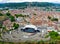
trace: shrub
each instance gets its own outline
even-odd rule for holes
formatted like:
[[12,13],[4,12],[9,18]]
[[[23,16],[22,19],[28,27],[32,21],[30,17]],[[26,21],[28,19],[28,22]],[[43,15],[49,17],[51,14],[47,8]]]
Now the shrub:
[[34,15],[36,15],[35,12]]

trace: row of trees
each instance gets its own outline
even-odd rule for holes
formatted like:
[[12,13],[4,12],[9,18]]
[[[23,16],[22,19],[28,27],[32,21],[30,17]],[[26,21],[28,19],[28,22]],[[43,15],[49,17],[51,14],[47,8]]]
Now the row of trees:
[[58,21],[58,18],[53,18],[49,16],[48,15],[48,19],[52,21]]
[[46,42],[48,41],[31,41],[19,42],[8,42],[0,41],[0,44],[60,44],[60,41],[53,41],[55,42],[51,41],[50,43],[50,41]]
[[16,18],[21,17],[28,17],[29,15],[17,14],[15,14]]

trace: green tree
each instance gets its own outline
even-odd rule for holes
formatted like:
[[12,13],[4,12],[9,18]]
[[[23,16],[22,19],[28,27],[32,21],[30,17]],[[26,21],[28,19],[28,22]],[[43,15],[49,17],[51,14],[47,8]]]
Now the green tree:
[[2,28],[2,24],[0,24],[0,28]]
[[13,16],[9,16],[9,17],[11,21],[11,22],[15,21],[15,17]]
[[20,16],[16,14],[15,15],[17,19],[18,17]]
[[14,23],[13,25],[14,29],[18,29],[19,25],[19,24]]
[[3,16],[2,12],[1,14],[0,12],[0,16]]
[[52,18],[51,21],[58,21],[58,18]]
[[15,14],[16,18],[21,17],[28,17],[29,15],[17,14]]
[[37,44],[40,44],[40,41],[38,41]]
[[36,13],[33,14],[36,15]]
[[50,35],[51,39],[56,39],[57,36],[58,38],[59,34],[57,32],[53,31],[52,31],[50,32],[49,33],[49,37]]
[[48,19],[51,19],[50,15],[49,17],[48,15]]
[[5,26],[3,27],[2,28],[2,32],[6,32],[7,30]]
[[57,40],[60,40],[60,36],[59,37],[58,35]]
[[8,16],[12,15],[8,12],[5,14]]

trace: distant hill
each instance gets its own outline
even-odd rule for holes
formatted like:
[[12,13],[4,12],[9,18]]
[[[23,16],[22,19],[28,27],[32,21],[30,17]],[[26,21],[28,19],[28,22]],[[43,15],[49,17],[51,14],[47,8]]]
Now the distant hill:
[[4,7],[13,8],[26,7],[28,6],[33,7],[46,7],[51,6],[49,7],[55,6],[53,7],[60,6],[60,4],[53,3],[43,2],[23,2],[21,3],[2,3],[0,4],[0,8],[6,8]]

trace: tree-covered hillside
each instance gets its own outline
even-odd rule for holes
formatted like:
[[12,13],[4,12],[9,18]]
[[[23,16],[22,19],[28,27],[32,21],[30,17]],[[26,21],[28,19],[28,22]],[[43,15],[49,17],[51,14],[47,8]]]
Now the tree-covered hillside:
[[60,4],[53,3],[43,2],[25,2],[21,3],[2,3],[0,4],[0,8],[9,7],[10,8],[14,8],[25,7],[29,6],[32,7],[30,6],[35,7],[33,6],[40,7],[44,7],[51,6],[49,7],[54,6],[55,7],[56,6],[60,6]]

